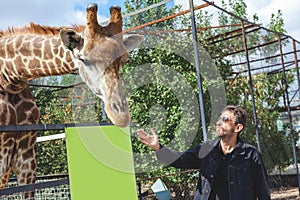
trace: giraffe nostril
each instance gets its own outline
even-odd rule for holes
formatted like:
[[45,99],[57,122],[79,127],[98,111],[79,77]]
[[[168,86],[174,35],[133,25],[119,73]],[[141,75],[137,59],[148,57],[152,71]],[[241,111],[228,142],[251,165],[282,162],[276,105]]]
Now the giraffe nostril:
[[111,106],[111,107],[115,114],[116,113],[118,115],[120,115],[122,113],[126,113],[127,111],[127,106],[126,102],[125,104],[112,103]]
[[118,114],[120,112],[119,108],[116,103],[113,103],[112,106],[112,108],[115,112],[116,113]]

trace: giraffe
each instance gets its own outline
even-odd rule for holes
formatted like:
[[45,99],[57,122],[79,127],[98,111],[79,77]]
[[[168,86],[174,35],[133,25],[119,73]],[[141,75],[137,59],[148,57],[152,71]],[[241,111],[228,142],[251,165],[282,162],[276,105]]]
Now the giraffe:
[[[110,8],[110,20],[107,26],[100,26],[97,20],[97,14],[98,8],[97,4],[92,3],[87,6],[86,13],[86,22],[85,26],[74,26],[72,30],[64,27],[53,27],[43,26],[31,23],[30,25],[20,29],[13,28],[0,32],[0,124],[5,125],[28,124],[37,124],[39,117],[39,110],[29,89],[28,80],[47,76],[67,74],[77,72],[93,93],[100,97],[105,102],[105,111],[114,124],[121,127],[127,126],[130,122],[129,109],[122,88],[119,71],[129,57],[128,52],[136,48],[143,41],[144,37],[136,34],[122,35],[122,17],[120,7],[114,6]],[[0,188],[4,188],[8,182],[10,174],[14,171],[19,185],[34,183],[36,178],[36,151],[35,147],[36,139],[36,134],[33,130],[26,132],[2,132],[0,136],[0,178],[1,176]]]

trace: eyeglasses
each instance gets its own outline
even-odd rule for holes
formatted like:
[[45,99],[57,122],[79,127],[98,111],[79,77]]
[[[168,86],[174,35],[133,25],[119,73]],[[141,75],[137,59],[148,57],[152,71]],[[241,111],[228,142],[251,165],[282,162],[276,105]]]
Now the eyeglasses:
[[219,121],[226,122],[232,121],[232,119],[228,117],[222,116],[224,117],[219,117]]

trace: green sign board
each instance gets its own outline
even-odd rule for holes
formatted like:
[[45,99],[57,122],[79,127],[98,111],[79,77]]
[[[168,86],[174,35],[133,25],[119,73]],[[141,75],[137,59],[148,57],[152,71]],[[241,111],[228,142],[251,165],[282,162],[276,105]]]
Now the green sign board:
[[78,127],[66,128],[66,137],[70,186],[72,200],[95,199],[124,199],[137,200],[137,192],[135,179],[133,158],[130,135],[128,130],[119,128],[114,126],[103,126],[99,127]]

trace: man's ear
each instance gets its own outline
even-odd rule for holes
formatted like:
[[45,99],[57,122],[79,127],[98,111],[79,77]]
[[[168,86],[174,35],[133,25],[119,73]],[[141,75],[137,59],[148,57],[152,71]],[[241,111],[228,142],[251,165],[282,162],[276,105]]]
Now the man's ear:
[[60,36],[62,41],[67,48],[72,51],[76,48],[78,49],[82,49],[84,42],[84,41],[81,35],[75,31],[73,30],[61,30],[60,32]]
[[127,35],[123,35],[123,40],[124,44],[128,51],[129,52],[133,50],[139,46],[143,41],[144,40],[144,36],[136,34],[125,34]]
[[240,123],[235,126],[235,131],[239,133],[240,132],[244,129],[244,126]]

